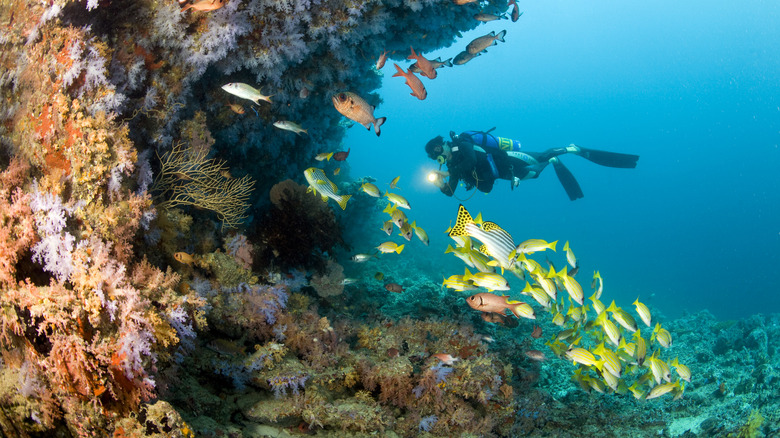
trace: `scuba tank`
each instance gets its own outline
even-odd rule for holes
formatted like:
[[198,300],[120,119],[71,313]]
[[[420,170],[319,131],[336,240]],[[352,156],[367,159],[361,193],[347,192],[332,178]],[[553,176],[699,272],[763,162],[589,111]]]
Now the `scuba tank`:
[[475,150],[486,154],[487,160],[494,178],[500,178],[500,174],[493,158],[493,154],[502,151],[508,154],[519,153],[521,146],[520,142],[515,140],[501,137],[495,137],[489,133],[495,129],[494,127],[486,131],[466,131],[457,136],[454,132],[449,132],[453,141],[463,142],[466,141],[472,143]]

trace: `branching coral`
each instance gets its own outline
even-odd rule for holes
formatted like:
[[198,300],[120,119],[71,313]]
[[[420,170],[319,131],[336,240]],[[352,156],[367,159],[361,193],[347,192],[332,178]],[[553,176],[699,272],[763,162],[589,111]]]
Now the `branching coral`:
[[191,206],[215,212],[225,227],[237,227],[246,217],[246,211],[249,206],[248,201],[254,185],[252,178],[248,176],[234,178],[227,174],[226,162],[207,158],[207,153],[204,149],[196,150],[188,145],[177,143],[171,150],[160,157],[161,167],[152,187],[161,208],[171,208],[179,206]]

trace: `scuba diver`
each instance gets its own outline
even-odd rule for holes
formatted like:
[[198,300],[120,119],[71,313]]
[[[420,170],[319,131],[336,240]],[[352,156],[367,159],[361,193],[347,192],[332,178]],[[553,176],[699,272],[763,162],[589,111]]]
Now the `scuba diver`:
[[[549,149],[543,152],[521,152],[519,141],[490,135],[493,128],[487,131],[467,131],[458,135],[450,131],[451,141],[445,141],[442,136],[435,137],[426,144],[425,149],[428,157],[439,162],[439,170],[431,173],[428,178],[447,196],[453,196],[459,181],[463,181],[467,190],[475,189],[487,193],[491,191],[496,179],[505,179],[510,181],[512,190],[523,180],[536,178],[550,163],[571,201],[584,197],[583,192],[573,175],[564,165],[558,157],[564,154],[572,154],[580,156],[602,166],[618,168],[635,168],[639,156],[584,148],[573,144],[567,147]],[[447,172],[440,171],[443,164],[447,164]]]

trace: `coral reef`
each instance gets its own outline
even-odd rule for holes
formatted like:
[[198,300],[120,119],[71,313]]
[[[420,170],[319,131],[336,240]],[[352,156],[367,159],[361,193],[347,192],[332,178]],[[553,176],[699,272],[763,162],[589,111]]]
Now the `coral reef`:
[[[284,434],[434,436],[602,436],[604,424],[621,424],[623,435],[777,436],[778,315],[759,316],[740,322],[719,322],[704,312],[664,323],[676,338],[667,353],[696,370],[684,398],[640,404],[620,391],[610,396],[580,391],[568,361],[534,362],[523,354],[545,341],[524,336],[531,323],[491,325],[465,307],[459,296],[439,288],[438,266],[428,258],[373,259],[360,268],[350,265],[342,250],[371,239],[359,224],[378,222],[381,206],[361,193],[347,166],[334,182],[355,198],[348,217],[306,191],[301,173],[316,153],[336,147],[346,127],[329,100],[334,93],[350,89],[377,106],[380,75],[370,67],[384,49],[400,61],[411,44],[420,53],[451,44],[458,33],[479,24],[471,17],[482,8],[506,9],[505,1],[463,5],[433,0],[230,1],[214,11],[182,10],[175,2],[37,1],[17,0],[0,7],[0,432],[4,436],[280,436]],[[227,82],[245,82],[273,96],[273,103],[248,104],[220,89]],[[278,119],[293,120],[309,130],[309,136],[280,135],[271,124]],[[402,282],[404,294],[388,294],[379,278]],[[560,335],[562,329],[546,318],[538,318],[544,332]],[[362,279],[345,287],[345,271]],[[599,335],[591,329],[585,342],[596,343]],[[451,355],[458,360],[443,362],[439,355]]]

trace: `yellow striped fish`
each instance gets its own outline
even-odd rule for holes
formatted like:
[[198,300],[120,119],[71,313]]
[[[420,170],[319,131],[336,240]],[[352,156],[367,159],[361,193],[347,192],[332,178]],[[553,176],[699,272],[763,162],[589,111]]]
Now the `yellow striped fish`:
[[672,344],[672,340],[671,335],[669,331],[661,327],[660,323],[656,323],[653,333],[651,337],[651,341],[654,340],[658,342],[662,347],[669,348]]
[[690,383],[691,379],[691,372],[689,368],[685,365],[679,363],[678,358],[676,358],[670,363],[675,369],[679,377],[684,380]]
[[468,236],[478,239],[486,246],[489,256],[493,258],[502,269],[509,269],[513,264],[513,260],[510,260],[509,254],[514,251],[515,247],[512,236],[496,224],[492,222],[482,222],[480,227],[461,203],[459,207],[456,222],[449,233],[449,237],[460,236]]
[[651,320],[651,315],[649,310],[647,306],[639,301],[638,297],[633,304],[635,305],[637,314],[639,315],[641,320],[645,323],[647,327],[652,327]]
[[330,198],[337,202],[340,207],[344,210],[351,195],[338,195],[338,189],[335,184],[328,179],[322,169],[311,167],[304,171],[305,178],[310,185],[306,192],[312,191],[321,196],[324,202],[327,202],[327,199]]

